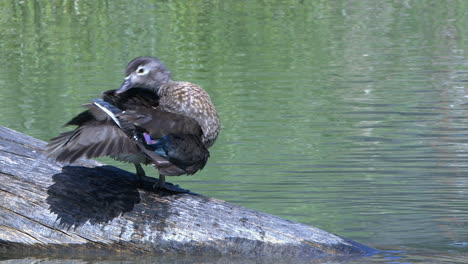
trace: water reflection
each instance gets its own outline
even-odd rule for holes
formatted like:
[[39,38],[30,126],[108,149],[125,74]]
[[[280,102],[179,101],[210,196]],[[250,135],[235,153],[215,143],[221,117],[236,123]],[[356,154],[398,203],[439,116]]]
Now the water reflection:
[[[195,176],[169,179],[186,188],[290,219],[316,226],[382,249],[404,249],[401,262],[457,262],[467,252],[468,192],[467,170],[466,91],[468,72],[465,58],[467,33],[465,27],[467,20],[464,1],[285,1],[281,3],[258,1],[234,1],[161,2],[148,0],[133,6],[124,1],[25,1],[0,3],[0,92],[0,124],[46,140],[59,132],[63,123],[82,109],[78,107],[103,91],[119,86],[125,62],[136,56],[150,54],[158,56],[173,70],[175,79],[198,82],[211,94],[223,120],[223,131],[206,169]],[[377,255],[371,262],[400,262]],[[432,257],[415,253],[431,249]]]

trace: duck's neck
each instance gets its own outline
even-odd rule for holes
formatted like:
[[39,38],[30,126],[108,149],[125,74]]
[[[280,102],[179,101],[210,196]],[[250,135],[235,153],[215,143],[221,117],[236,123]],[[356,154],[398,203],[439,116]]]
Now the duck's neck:
[[153,88],[153,90],[158,96],[162,96],[162,95],[167,88],[168,87],[169,87],[176,82],[168,78],[168,80],[166,81],[161,83],[156,87]]

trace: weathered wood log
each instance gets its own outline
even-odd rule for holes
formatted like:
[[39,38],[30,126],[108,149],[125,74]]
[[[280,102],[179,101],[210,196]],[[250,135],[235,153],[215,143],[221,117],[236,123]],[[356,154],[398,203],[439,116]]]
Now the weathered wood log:
[[345,238],[308,226],[215,199],[191,193],[185,194],[172,194],[153,191],[151,183],[139,188],[134,174],[93,161],[81,161],[73,165],[65,165],[48,160],[42,152],[45,142],[0,126],[0,256],[17,254],[28,255],[59,252],[74,254],[94,252],[116,253],[210,255],[264,256],[276,258],[314,258],[328,256],[370,255],[374,249]]

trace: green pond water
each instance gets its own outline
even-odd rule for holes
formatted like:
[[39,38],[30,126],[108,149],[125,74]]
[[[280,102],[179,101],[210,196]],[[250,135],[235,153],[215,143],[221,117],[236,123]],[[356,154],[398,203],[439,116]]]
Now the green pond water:
[[[468,96],[466,91],[468,82],[468,1],[358,0],[210,1],[0,1],[0,124],[44,140],[66,130],[61,126],[81,110],[80,106],[98,96],[104,90],[117,88],[123,81],[125,64],[136,56],[151,55],[159,57],[173,73],[174,79],[198,83],[210,93],[222,119],[222,131],[206,168],[194,176],[172,177],[167,180],[198,193],[317,227],[355,240],[384,252],[348,263],[468,263]],[[144,263],[230,263],[207,259],[145,259]],[[133,166],[105,159],[108,163],[133,171]],[[114,260],[101,259],[101,263],[119,263]],[[157,173],[148,166],[147,174]]]

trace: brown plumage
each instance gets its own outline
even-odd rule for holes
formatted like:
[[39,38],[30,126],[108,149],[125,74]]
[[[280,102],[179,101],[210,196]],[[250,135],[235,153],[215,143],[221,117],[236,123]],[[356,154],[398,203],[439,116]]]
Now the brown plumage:
[[47,148],[48,155],[58,161],[67,162],[72,162],[81,157],[92,158],[103,156],[110,156],[120,161],[131,162],[135,164],[138,176],[144,176],[144,172],[139,164],[154,164],[159,170],[160,176],[159,187],[164,187],[164,176],[169,176],[187,174],[193,174],[204,167],[209,156],[208,148],[212,146],[216,140],[220,129],[220,121],[216,110],[208,94],[200,87],[192,83],[174,81],[170,80],[170,73],[158,59],[153,57],[138,57],[127,64],[125,81],[119,89],[107,91],[103,93],[102,99],[95,99],[92,103],[85,105],[88,109],[75,117],[66,124],[78,126],[75,130],[63,133],[57,137],[52,139]]

